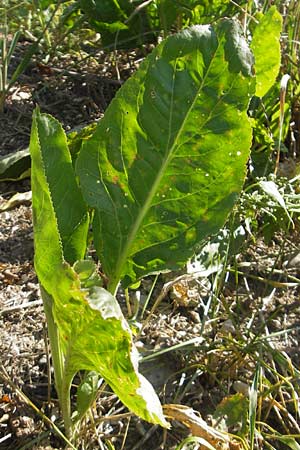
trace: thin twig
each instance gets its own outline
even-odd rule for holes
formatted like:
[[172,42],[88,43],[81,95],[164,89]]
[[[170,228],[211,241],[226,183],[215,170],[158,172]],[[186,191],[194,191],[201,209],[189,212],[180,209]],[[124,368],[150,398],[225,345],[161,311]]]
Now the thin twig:
[[19,311],[24,309],[31,308],[38,306],[40,306],[43,304],[42,300],[37,300],[35,301],[27,302],[20,305],[13,306],[0,311],[0,316],[2,315],[6,315],[13,312]]

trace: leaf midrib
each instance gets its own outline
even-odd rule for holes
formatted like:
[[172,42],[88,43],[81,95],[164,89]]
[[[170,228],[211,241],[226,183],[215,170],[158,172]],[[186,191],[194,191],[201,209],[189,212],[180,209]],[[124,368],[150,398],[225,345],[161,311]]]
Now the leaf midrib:
[[[117,262],[114,276],[110,282],[109,281],[108,290],[114,295],[115,295],[121,276],[124,265],[128,257],[130,250],[140,228],[140,226],[143,220],[150,208],[154,197],[167,167],[173,155],[174,148],[176,148],[178,140],[189,116],[197,100],[198,96],[204,85],[207,77],[210,71],[211,65],[220,46],[220,41],[218,44],[209,64],[205,75],[202,80],[191,104],[174,140],[173,144],[167,152],[166,150],[166,157],[149,192],[147,199],[140,211],[135,221],[122,252],[121,252]],[[173,115],[173,107],[171,108],[169,123],[169,134],[166,149],[167,149],[171,136],[171,123]],[[178,58],[176,58],[173,70],[173,76],[176,72],[176,63]],[[174,82],[173,84],[172,95],[172,101],[171,105],[173,106]],[[201,51],[198,48],[197,51]],[[175,80],[174,76],[173,80]]]

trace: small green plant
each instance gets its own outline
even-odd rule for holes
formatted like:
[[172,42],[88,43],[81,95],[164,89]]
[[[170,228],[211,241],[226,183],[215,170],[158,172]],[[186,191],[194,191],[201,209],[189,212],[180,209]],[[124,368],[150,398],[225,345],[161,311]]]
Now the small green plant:
[[[82,419],[96,395],[97,384],[94,380],[94,372],[100,374],[128,408],[144,419],[167,427],[160,403],[153,388],[138,371],[138,359],[131,332],[115,297],[120,283],[126,288],[149,274],[181,268],[196,251],[203,240],[220,229],[236,201],[243,185],[252,139],[251,126],[247,116],[249,102],[255,91],[252,55],[237,21],[225,19],[212,26],[194,26],[166,39],[144,60],[136,74],[124,84],[100,121],[93,136],[85,141],[79,153],[74,170],[64,131],[55,119],[38,111],[34,113],[30,147],[32,166],[33,215],[35,239],[35,268],[39,279],[48,325],[56,384],[67,436],[74,440]],[[79,369],[87,373],[78,389],[76,409],[71,412],[70,391],[72,381]],[[88,229],[92,226],[93,240],[101,266],[101,278],[94,263],[86,257],[88,249]]]
[[246,224],[246,228],[250,232],[252,236],[261,234],[267,244],[271,241],[275,233],[281,231],[287,232],[295,227],[293,225],[299,221],[299,200],[300,196],[298,192],[299,180],[299,176],[289,180],[285,178],[281,178],[271,175],[267,178],[257,178],[255,183],[248,186],[241,196],[238,210],[238,214],[242,223]]
[[8,14],[12,14],[19,6],[18,4],[14,5],[9,8],[6,0],[4,1],[4,6],[0,7],[0,15],[1,19],[0,26],[0,113],[3,113],[6,100],[9,93],[29,64],[34,54],[38,51],[39,45],[50,24],[52,19],[50,18],[48,22],[35,40],[28,48],[25,52],[20,62],[12,72],[9,77],[9,72],[12,59],[21,34],[21,30],[15,31],[11,39],[8,24]]
[[0,113],[2,113],[4,108],[5,100],[14,80],[8,80],[8,68],[10,64],[11,59],[14,52],[20,35],[20,31],[17,31],[13,36],[9,45],[8,33],[7,12],[5,5],[2,9],[3,11],[3,22],[0,28]]
[[246,3],[246,0],[239,1],[235,3],[228,1],[213,0],[209,2],[205,2],[198,0],[150,0],[133,2],[129,0],[116,1],[90,0],[78,0],[72,6],[72,11],[81,10],[84,16],[95,30],[101,34],[101,40],[102,44],[106,49],[125,48],[129,49],[134,48],[143,44],[156,42],[159,35],[166,37],[172,32],[180,30],[194,24],[204,24],[212,22],[222,17],[231,16],[242,11],[242,5]]

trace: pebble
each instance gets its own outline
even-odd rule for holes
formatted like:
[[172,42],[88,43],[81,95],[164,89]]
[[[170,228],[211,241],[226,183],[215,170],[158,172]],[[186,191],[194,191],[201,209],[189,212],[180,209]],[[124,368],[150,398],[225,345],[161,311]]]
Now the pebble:
[[299,269],[300,267],[300,253],[297,253],[293,255],[293,256],[288,262],[287,266],[290,268],[294,268]]
[[249,394],[249,390],[250,388],[248,384],[244,382],[238,380],[233,383],[233,388],[237,393],[241,393],[246,396],[250,395]]
[[39,362],[38,360],[39,365],[46,365],[47,363],[47,357],[48,356],[44,355],[39,359]]
[[10,418],[9,414],[7,414],[5,413],[0,419],[0,423],[4,423],[8,422],[9,418]]
[[187,312],[189,313],[188,314],[190,318],[191,318],[193,322],[198,324],[201,323],[201,319],[199,313],[195,311],[191,310]]
[[224,321],[221,327],[221,331],[224,333],[229,334],[235,334],[236,332],[235,326],[234,325],[231,319],[227,319],[229,320]]

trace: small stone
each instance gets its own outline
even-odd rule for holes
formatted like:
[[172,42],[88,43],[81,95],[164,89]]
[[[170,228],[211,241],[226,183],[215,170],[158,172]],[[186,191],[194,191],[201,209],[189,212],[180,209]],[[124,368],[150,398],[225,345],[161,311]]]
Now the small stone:
[[38,360],[39,365],[46,365],[47,363],[47,357],[48,356],[44,355],[39,359],[39,362]]
[[31,282],[29,282],[28,281],[27,286],[30,290],[36,291],[38,289],[38,285]]
[[0,419],[0,423],[4,423],[8,422],[9,418],[10,418],[9,414],[7,414],[5,413]]
[[250,395],[249,394],[249,390],[250,388],[248,384],[244,382],[238,380],[233,383],[233,388],[237,393],[241,393],[246,396]]
[[277,330],[281,330],[282,328],[282,324],[280,320],[276,319],[272,319],[270,322],[270,326],[271,324],[272,329]]
[[188,314],[190,318],[191,318],[193,322],[198,324],[202,322],[201,321],[199,313],[195,311],[191,310],[187,312],[189,313]]
[[235,326],[234,325],[231,319],[227,319],[229,320],[224,321],[221,327],[221,332],[223,332],[225,334],[235,334],[236,332]]
[[295,253],[288,262],[287,264],[288,268],[294,268],[299,269],[300,267],[300,253]]

